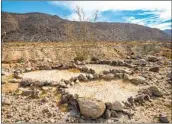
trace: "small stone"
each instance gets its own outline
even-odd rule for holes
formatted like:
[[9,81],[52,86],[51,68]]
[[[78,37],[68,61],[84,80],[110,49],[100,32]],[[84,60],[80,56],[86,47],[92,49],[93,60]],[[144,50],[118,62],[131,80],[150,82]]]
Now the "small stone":
[[131,78],[131,80],[130,81],[134,84],[136,85],[145,83],[146,79],[144,77],[138,76],[136,77]]
[[89,68],[88,73],[95,74],[95,70],[91,69],[90,70]]
[[148,56],[148,61],[153,62],[157,62],[159,59],[157,57],[153,56]]
[[106,109],[104,114],[104,118],[107,119],[109,119],[111,116],[111,111],[108,109]]
[[111,117],[118,117],[118,115],[116,111],[112,110],[111,111]]
[[94,78],[95,77],[91,74],[87,74],[86,76],[89,80],[93,80]]
[[81,81],[88,81],[87,77],[85,75],[81,74],[78,76],[78,80]]
[[107,81],[113,80],[114,78],[114,74],[110,74],[112,73],[104,75],[103,76],[102,78]]
[[159,67],[153,67],[149,69],[149,71],[154,72],[159,72]]
[[11,105],[11,101],[8,99],[2,99],[2,105]]
[[152,86],[148,88],[152,95],[153,96],[158,97],[162,97],[163,95],[161,91],[155,86]]
[[30,79],[22,79],[20,83],[21,86],[25,87],[29,86],[34,82]]
[[108,102],[106,103],[105,104],[107,109],[112,109],[112,103]]
[[97,74],[93,74],[93,76],[95,80],[99,79],[99,75]]
[[162,123],[169,123],[169,121],[166,115],[164,114],[160,114],[159,117],[159,121]]
[[28,96],[32,95],[33,91],[34,90],[26,89],[22,89],[22,94],[20,94],[24,96]]
[[103,74],[106,74],[104,75],[111,73],[109,71],[105,70],[104,69]]

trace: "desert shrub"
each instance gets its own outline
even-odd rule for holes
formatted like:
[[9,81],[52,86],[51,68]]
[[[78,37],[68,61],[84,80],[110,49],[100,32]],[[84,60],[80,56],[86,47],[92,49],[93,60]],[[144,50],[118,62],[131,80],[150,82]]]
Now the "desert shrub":
[[159,53],[161,48],[159,47],[161,46],[159,46],[154,43],[142,43],[144,44],[139,44],[134,46],[132,49],[132,50],[135,54],[136,55],[141,55],[154,54]]
[[88,50],[82,49],[78,50],[75,51],[76,58],[75,56],[74,61],[78,61],[76,60],[82,61],[87,60],[89,55],[88,52]]

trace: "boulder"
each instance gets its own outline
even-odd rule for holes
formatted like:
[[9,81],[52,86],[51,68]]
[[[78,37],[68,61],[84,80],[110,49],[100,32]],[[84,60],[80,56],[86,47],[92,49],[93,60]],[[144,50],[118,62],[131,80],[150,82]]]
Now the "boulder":
[[81,81],[88,81],[87,77],[85,75],[81,74],[78,76],[78,80]]
[[113,80],[114,78],[114,74],[108,73],[110,74],[103,75],[103,77],[102,78],[107,81]]
[[84,98],[78,98],[77,100],[79,105],[80,111],[83,116],[87,118],[96,119],[103,115],[103,114],[105,111],[106,107],[104,103],[102,101],[94,99]]
[[148,70],[154,72],[159,72],[159,67],[153,67]]
[[136,76],[136,77],[131,78],[131,80],[130,80],[132,83],[136,85],[145,83],[146,79],[144,77],[140,76]]
[[159,59],[155,56],[148,56],[148,58],[147,58],[149,62],[157,62]]

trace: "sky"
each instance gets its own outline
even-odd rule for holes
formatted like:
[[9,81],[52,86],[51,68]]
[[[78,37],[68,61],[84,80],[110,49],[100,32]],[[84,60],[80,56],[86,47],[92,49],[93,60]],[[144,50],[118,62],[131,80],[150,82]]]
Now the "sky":
[[98,9],[98,15],[97,22],[116,22],[129,23],[133,23],[163,30],[166,29],[171,29],[172,18],[171,15],[171,1],[19,1],[11,2],[7,1],[3,1],[2,4],[2,11],[9,12],[21,13],[38,12],[45,13],[53,15],[57,15],[62,18],[74,21],[78,21],[79,19],[76,13],[76,6],[82,8],[85,14],[85,18],[93,19],[94,15],[94,14]]

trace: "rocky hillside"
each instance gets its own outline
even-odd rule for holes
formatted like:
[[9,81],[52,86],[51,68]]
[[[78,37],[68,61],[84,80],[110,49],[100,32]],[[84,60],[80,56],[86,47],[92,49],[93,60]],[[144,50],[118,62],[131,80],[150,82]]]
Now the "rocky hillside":
[[171,29],[167,29],[163,31],[165,32],[169,35],[172,36],[172,30]]
[[83,22],[77,22],[65,20],[57,16],[47,15],[49,14],[35,13],[19,14],[2,12],[2,34],[3,41],[77,41],[131,41],[146,41],[150,40],[157,41],[170,41],[170,36],[164,32],[160,30],[147,27],[135,24],[121,23],[115,23],[99,22],[95,23]]

